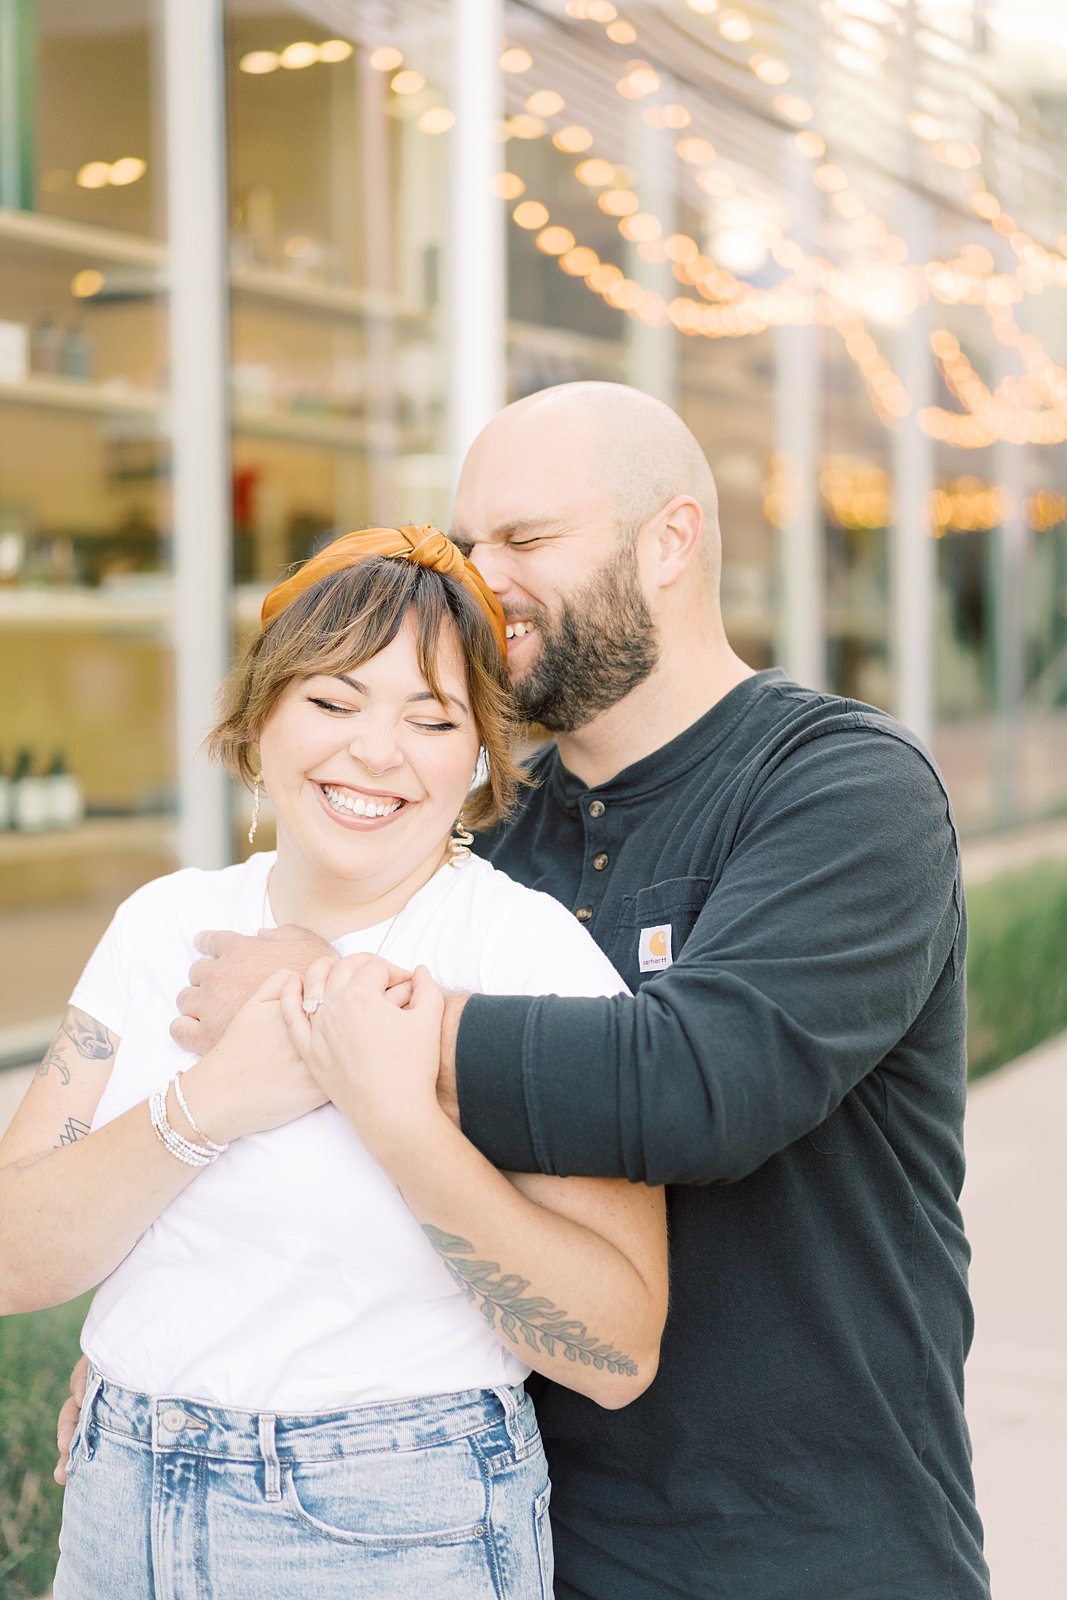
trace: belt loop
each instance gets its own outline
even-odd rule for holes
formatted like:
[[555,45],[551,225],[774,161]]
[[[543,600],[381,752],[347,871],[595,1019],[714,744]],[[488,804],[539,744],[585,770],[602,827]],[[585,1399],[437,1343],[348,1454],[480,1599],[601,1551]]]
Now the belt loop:
[[81,1433],[80,1446],[83,1459],[90,1461],[94,1455],[89,1440],[89,1432],[92,1420],[92,1411],[103,1382],[102,1375],[96,1372],[90,1367],[89,1381],[80,1415],[80,1425]]
[[275,1434],[276,1417],[272,1414],[263,1414],[258,1417],[259,1441],[260,1449],[265,1465],[265,1499],[270,1502],[278,1502],[281,1498],[280,1475],[280,1464],[277,1452]]
[[503,1385],[492,1389],[500,1402],[504,1413],[504,1422],[509,1438],[516,1449],[521,1449],[526,1443],[518,1423],[518,1404],[514,1388]]

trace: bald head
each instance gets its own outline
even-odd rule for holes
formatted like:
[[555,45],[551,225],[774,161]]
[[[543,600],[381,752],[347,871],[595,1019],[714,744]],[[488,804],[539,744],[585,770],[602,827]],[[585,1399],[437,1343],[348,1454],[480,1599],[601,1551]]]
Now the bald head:
[[578,471],[585,481],[609,495],[621,536],[631,538],[674,497],[689,496],[702,508],[705,525],[702,548],[706,572],[717,584],[721,560],[717,492],[711,469],[694,435],[669,406],[636,388],[606,382],[576,382],[545,389],[508,406],[490,422],[472,448],[469,466],[477,471],[477,458],[501,446],[513,451],[525,434],[548,471],[557,459],[562,470]]

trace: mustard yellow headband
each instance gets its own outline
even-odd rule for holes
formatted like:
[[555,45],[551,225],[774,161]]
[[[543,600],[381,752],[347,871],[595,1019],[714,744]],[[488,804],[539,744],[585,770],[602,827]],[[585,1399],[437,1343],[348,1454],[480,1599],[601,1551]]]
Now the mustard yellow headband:
[[430,524],[393,529],[377,528],[348,534],[334,541],[306,563],[292,576],[271,590],[263,601],[261,623],[264,627],[300,594],[326,576],[349,568],[370,557],[379,556],[406,558],[426,568],[454,578],[466,589],[488,618],[503,658],[507,660],[506,623],[500,603],[478,570],[449,538]]

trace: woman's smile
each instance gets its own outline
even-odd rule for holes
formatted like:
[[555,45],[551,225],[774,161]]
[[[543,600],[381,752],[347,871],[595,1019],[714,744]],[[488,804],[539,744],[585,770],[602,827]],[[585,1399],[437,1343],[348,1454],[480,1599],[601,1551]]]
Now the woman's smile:
[[363,831],[387,825],[405,807],[412,803],[404,797],[375,792],[345,784],[320,780],[310,780],[329,815],[346,827],[357,827]]

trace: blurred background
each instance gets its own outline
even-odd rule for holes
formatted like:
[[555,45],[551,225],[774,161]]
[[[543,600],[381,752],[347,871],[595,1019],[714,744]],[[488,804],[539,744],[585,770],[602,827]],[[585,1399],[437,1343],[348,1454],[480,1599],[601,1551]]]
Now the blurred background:
[[[684,0],[616,5],[612,0],[0,0],[0,1064],[17,1068],[43,1050],[83,962],[122,897],[178,863],[217,866],[240,855],[250,803],[196,757],[216,685],[281,570],[360,524],[449,521],[450,493],[465,446],[498,405],[553,384],[587,377],[635,384],[675,406],[705,448],[722,493],[725,625],[746,661],[891,710],[928,740],[945,774],[972,865],[972,1067],[986,1072],[1067,1026],[1067,14],[1059,0]],[[0,1469],[0,1594],[38,1595],[48,1580],[52,1506],[35,1441],[52,1427],[40,1341],[67,1350],[78,1308],[64,1325],[17,1318],[0,1325],[0,1376],[23,1407],[0,1412],[9,1467]]]

